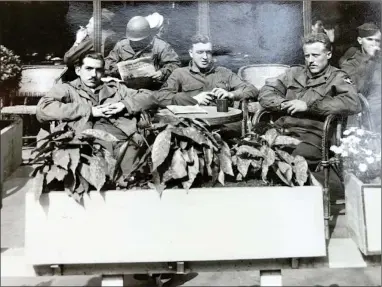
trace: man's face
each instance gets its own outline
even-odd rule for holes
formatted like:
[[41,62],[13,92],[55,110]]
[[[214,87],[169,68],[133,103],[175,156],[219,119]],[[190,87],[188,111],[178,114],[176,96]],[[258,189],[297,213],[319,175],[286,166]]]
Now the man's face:
[[332,55],[330,51],[327,51],[323,43],[319,42],[315,42],[317,43],[305,44],[303,47],[304,55],[305,59],[305,63],[311,74],[317,74],[324,70],[328,65],[329,63],[329,59],[330,59]]
[[192,48],[189,52],[190,56],[191,57],[194,64],[200,69],[205,69],[211,66],[212,62],[212,44],[210,43],[195,43],[197,44],[193,44]]
[[104,71],[104,66],[102,61],[100,60],[89,58],[85,58],[82,66],[77,66],[76,69],[76,73],[80,78],[81,80],[87,87],[92,88],[96,88],[101,83],[101,79],[103,75]]
[[91,17],[87,25],[86,24],[86,28],[88,32],[88,34],[93,34],[94,28],[94,19],[95,18]]
[[362,37],[358,37],[358,39],[357,39],[362,48],[363,52],[370,56],[376,56],[377,53],[379,53],[380,49],[381,36],[381,32],[379,30],[378,32],[371,36],[360,38]]
[[315,34],[320,33],[324,33],[324,26],[322,21],[320,20],[319,20],[313,25],[312,26],[312,33]]

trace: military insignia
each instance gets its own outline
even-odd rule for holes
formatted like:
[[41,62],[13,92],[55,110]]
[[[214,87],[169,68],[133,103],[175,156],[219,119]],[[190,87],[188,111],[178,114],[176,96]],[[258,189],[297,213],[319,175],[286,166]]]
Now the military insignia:
[[354,84],[350,78],[348,78],[344,79],[345,82],[352,85]]

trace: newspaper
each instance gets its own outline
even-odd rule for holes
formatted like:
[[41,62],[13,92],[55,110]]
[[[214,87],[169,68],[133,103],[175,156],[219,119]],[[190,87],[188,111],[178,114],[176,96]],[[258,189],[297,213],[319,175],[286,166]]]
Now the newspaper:
[[117,64],[118,70],[123,81],[127,81],[127,83],[130,79],[145,78],[151,78],[151,75],[156,71],[151,57],[143,57],[136,59],[132,60],[128,60],[120,62]]

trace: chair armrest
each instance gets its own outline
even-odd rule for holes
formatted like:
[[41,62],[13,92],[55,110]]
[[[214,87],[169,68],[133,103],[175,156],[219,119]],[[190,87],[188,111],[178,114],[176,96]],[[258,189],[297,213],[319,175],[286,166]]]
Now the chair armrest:
[[369,130],[373,130],[373,124],[371,120],[370,111],[370,106],[368,101],[364,95],[360,93],[358,93],[359,98],[362,106],[361,119],[361,124],[365,122],[363,115],[366,117],[366,120],[368,127]]
[[330,142],[331,139],[330,134],[330,129],[333,125],[333,124],[337,122],[336,131],[336,135],[337,145],[340,141],[338,140],[341,138],[342,132],[342,126],[344,121],[343,116],[339,115],[328,115],[325,120],[323,129],[322,146],[322,158],[323,164],[325,167],[325,162],[329,160],[329,156]]

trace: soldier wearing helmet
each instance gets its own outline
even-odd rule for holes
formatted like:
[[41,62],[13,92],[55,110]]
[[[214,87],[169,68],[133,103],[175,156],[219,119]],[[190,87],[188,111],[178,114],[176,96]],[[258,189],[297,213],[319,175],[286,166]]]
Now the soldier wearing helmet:
[[106,72],[109,76],[116,77],[120,77],[118,70],[117,63],[128,60],[132,60],[144,57],[151,57],[154,66],[156,71],[151,76],[152,82],[146,84],[149,86],[136,86],[133,88],[145,88],[153,90],[159,89],[160,87],[167,79],[174,69],[180,67],[180,62],[179,57],[170,45],[161,39],[155,36],[157,30],[151,29],[149,23],[145,17],[139,16],[135,16],[127,23],[126,32],[126,37],[117,43],[113,49],[106,58]]
[[372,128],[377,132],[381,132],[381,67],[380,52],[381,30],[373,23],[366,23],[358,27],[358,36],[357,40],[360,47],[351,47],[340,60],[340,65],[341,69],[348,73],[357,87],[357,91],[363,94],[368,99],[371,111],[372,121],[374,125]]

